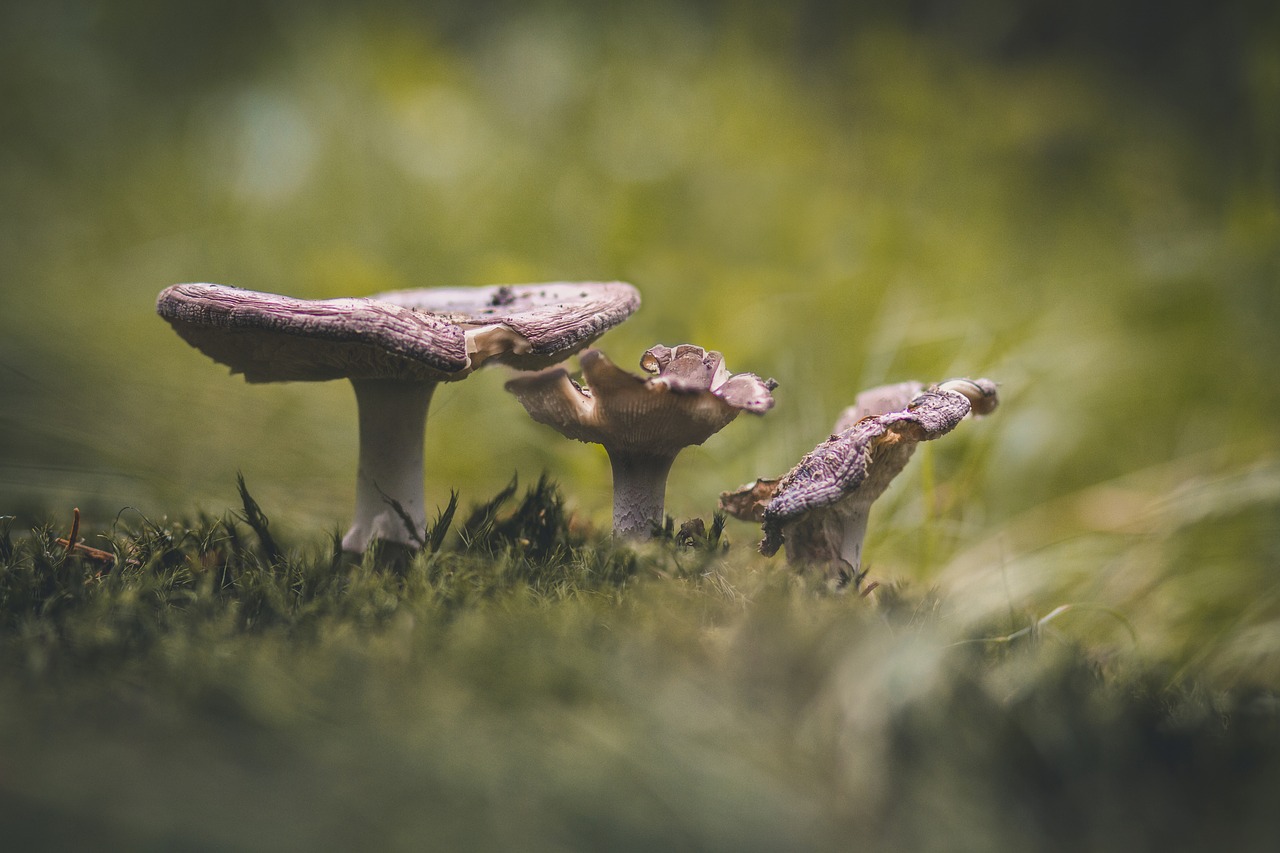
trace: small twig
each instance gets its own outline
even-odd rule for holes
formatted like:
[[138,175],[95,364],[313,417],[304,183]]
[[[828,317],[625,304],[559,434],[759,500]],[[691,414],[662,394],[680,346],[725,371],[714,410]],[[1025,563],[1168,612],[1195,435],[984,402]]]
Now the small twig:
[[115,554],[80,543],[72,545],[68,539],[59,538],[54,541],[65,548],[68,554],[75,554],[91,560],[114,564],[115,560]]
[[73,521],[70,534],[66,541],[66,555],[69,556],[75,547],[78,537],[80,522],[80,512],[77,506],[73,511]]
[[68,558],[75,554],[94,561],[114,565],[115,561],[115,555],[109,552],[89,546],[78,542],[81,517],[79,508],[73,508],[73,520],[70,535],[66,538],[57,538],[54,543],[61,546],[65,549],[65,556]]

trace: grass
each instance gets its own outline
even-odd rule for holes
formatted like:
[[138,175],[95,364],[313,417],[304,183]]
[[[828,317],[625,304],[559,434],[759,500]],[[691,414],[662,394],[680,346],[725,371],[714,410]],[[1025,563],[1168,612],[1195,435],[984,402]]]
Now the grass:
[[245,488],[242,510],[186,523],[124,514],[96,542],[114,562],[71,554],[49,527],[18,534],[9,518],[0,537],[0,753],[6,758],[0,793],[7,834],[29,848],[92,844],[96,849],[348,849],[353,843],[384,849],[751,849],[864,847],[868,849],[1222,849],[1270,849],[1279,840],[1269,807],[1280,776],[1280,709],[1274,692],[1256,687],[1213,688],[1131,653],[1099,658],[1101,647],[1050,617],[1014,634],[994,625],[958,636],[938,592],[889,584],[875,601],[835,594],[728,540],[618,547],[574,522],[555,486],[543,479],[516,498],[515,483],[439,538],[440,548],[388,564],[375,552],[353,564],[328,540],[267,543],[267,517]]

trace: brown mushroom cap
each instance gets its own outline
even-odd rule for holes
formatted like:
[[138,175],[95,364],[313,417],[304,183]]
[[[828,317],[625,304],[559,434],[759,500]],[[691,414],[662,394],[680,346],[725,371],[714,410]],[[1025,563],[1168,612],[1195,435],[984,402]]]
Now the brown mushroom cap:
[[313,381],[343,378],[397,378],[440,381],[467,369],[465,333],[458,325],[409,309],[368,299],[305,300],[214,284],[178,284],[160,293],[156,310],[184,340],[250,382]]
[[[870,388],[857,394],[854,405],[844,408],[832,430],[832,438],[850,428],[865,418],[904,409],[925,387],[915,380]],[[759,523],[763,521],[765,506],[773,499],[783,478],[759,478],[754,482],[720,494],[719,507],[734,518]]]
[[728,375],[720,353],[687,344],[673,348],[658,346],[648,350],[641,361],[642,367],[657,374],[647,379],[620,369],[598,350],[586,350],[579,356],[587,389],[572,381],[563,367],[515,378],[506,384],[537,422],[547,424],[571,439],[601,444],[612,451],[657,455],[674,455],[680,448],[702,443],[743,412],[763,413],[773,405],[772,384],[752,374]]
[[764,380],[752,373],[730,374],[725,366],[722,353],[683,343],[674,348],[658,345],[645,352],[640,362],[642,369],[655,376],[654,381],[665,385],[678,392],[693,392],[709,391],[735,409],[761,415],[775,405],[771,392],[778,384],[773,380]]
[[743,521],[762,522],[764,509],[776,493],[782,478],[759,478],[752,483],[746,484],[734,490],[722,492],[719,498],[719,508],[731,516]]
[[[759,547],[762,553],[772,556],[787,538],[783,530],[811,515],[810,524],[824,524],[823,512],[865,513],[907,463],[918,442],[936,439],[951,431],[972,409],[969,397],[959,391],[939,388],[925,391],[910,402],[906,409],[863,419],[819,445],[779,481],[761,515],[765,535]],[[994,390],[994,385],[985,380],[986,386],[963,380],[984,390]]]
[[436,288],[393,291],[374,295],[375,300],[433,314],[456,324],[469,332],[470,352],[481,360],[492,359],[524,371],[546,367],[581,349],[632,314],[640,305],[640,296],[633,286],[620,282],[556,282],[468,288]]
[[631,314],[639,306],[639,295],[631,286],[620,283],[549,284],[399,291],[361,299],[306,300],[212,284],[180,284],[161,292],[156,309],[186,341],[252,382],[386,378],[439,381],[461,379],[489,358],[526,368],[542,367],[568,356]]

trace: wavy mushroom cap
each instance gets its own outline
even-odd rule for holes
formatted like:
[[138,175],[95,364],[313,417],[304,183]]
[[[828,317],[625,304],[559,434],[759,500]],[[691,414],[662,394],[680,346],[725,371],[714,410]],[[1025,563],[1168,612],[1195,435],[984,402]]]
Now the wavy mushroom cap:
[[701,444],[744,411],[760,414],[772,407],[774,383],[752,374],[728,374],[720,353],[689,345],[674,347],[655,346],[641,358],[642,368],[655,375],[645,378],[620,369],[598,350],[585,350],[580,357],[586,388],[572,381],[561,367],[510,380],[506,385],[537,422],[548,424],[567,437],[624,452],[670,456],[685,446]]
[[904,410],[862,418],[849,428],[818,445],[772,487],[772,493],[761,491],[759,497],[768,500],[759,512],[765,534],[759,548],[765,555],[773,555],[786,539],[783,529],[810,515],[820,517],[823,512],[865,513],[906,465],[918,442],[936,439],[951,431],[972,409],[971,395],[978,397],[989,412],[996,407],[995,385],[988,380],[953,380],[917,395]]
[[763,380],[754,373],[732,374],[728,371],[721,353],[685,343],[672,348],[661,345],[654,346],[642,356],[640,363],[642,369],[654,376],[653,382],[663,384],[677,392],[690,393],[709,391],[734,409],[759,414],[767,411],[775,404],[771,392],[778,384],[773,380]]
[[426,312],[456,324],[466,331],[469,355],[478,363],[492,359],[520,370],[535,370],[547,367],[582,349],[604,333],[629,317],[640,305],[640,295],[633,286],[620,282],[554,282],[467,288],[435,288],[392,291],[374,295],[375,300]]
[[341,378],[441,380],[463,373],[468,367],[465,336],[461,327],[440,318],[371,299],[306,300],[214,284],[178,284],[164,290],[157,299],[157,311],[183,339],[214,360],[245,376],[248,382],[315,381]]
[[[855,404],[844,409],[836,421],[831,434],[832,439],[864,419],[906,408],[912,400],[920,394],[925,386],[916,380],[875,387],[861,392],[855,397]],[[783,478],[759,478],[754,482],[720,493],[719,508],[738,520],[763,522],[765,508],[777,492]]]
[[740,520],[758,523],[762,522],[764,509],[776,493],[782,478],[759,478],[752,483],[746,484],[733,490],[722,492],[719,498],[719,508],[731,516]]

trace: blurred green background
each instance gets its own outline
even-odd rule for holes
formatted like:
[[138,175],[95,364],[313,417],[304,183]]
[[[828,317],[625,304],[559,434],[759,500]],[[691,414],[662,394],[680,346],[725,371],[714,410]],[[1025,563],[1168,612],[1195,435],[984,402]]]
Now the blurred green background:
[[[667,505],[676,518],[711,514],[718,491],[786,470],[819,440],[860,388],[891,381],[985,375],[1000,381],[1005,407],[928,451],[886,498],[869,541],[874,572],[958,589],[974,617],[1080,599],[1143,610],[1142,636],[1183,648],[1188,624],[1234,632],[1222,667],[1243,656],[1280,677],[1280,512],[1280,384],[1280,17],[1271,3],[851,3],[361,3],[302,2],[190,4],[73,1],[6,5],[0,17],[0,510],[26,520],[64,519],[77,504],[102,525],[127,504],[155,516],[233,507],[238,470],[280,527],[297,532],[340,529],[351,511],[356,445],[354,399],[345,383],[250,386],[184,344],[153,314],[154,295],[172,282],[209,281],[320,299],[396,288],[570,279],[629,280],[643,292],[643,309],[599,345],[627,367],[651,344],[689,342],[724,351],[729,367],[779,379],[778,406],[765,419],[743,418],[677,463]],[[608,522],[609,470],[601,449],[569,442],[528,420],[494,368],[437,392],[427,431],[427,504],[484,499],[512,477],[553,473],[584,520]],[[749,545],[755,532],[735,522],[733,540]]]
[[[725,849],[1088,849],[1275,849],[1280,668],[1280,9],[1274,2],[859,2],[482,3],[61,1],[0,6],[0,820],[12,845],[34,849],[423,849]],[[250,386],[184,344],[154,313],[154,296],[172,282],[209,281],[320,299],[384,290],[560,279],[626,279],[642,290],[644,307],[599,345],[625,367],[656,342],[721,349],[730,367],[779,379],[778,406],[764,418],[743,417],[676,463],[667,497],[674,517],[710,516],[719,490],[784,471],[823,437],[859,389],[885,382],[985,375],[1001,382],[1002,408],[923,449],[874,510],[865,555],[881,606],[819,592],[751,551],[759,531],[731,521],[728,554],[582,546],[540,563],[519,550],[423,555],[406,577],[330,565],[327,538],[351,513],[356,444],[354,400],[345,383]],[[605,454],[530,422],[493,368],[436,392],[426,438],[428,504],[484,501],[518,472],[525,484],[550,471],[581,523],[608,525],[610,490]],[[237,505],[240,470],[290,556],[253,567],[246,525],[213,521]],[[105,578],[30,527],[49,520],[63,536],[78,505],[88,542],[143,556]],[[233,563],[241,573],[225,588],[212,575]]]

